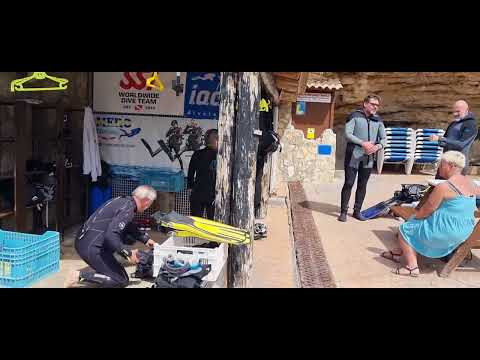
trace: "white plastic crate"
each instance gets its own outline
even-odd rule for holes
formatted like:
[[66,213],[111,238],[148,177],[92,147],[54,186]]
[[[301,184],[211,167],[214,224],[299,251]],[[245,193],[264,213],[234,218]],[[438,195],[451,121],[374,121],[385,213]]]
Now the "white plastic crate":
[[211,264],[211,272],[202,280],[209,282],[216,282],[227,260],[228,252],[228,246],[222,242],[219,247],[211,249],[207,248],[194,248],[193,246],[204,244],[208,242],[203,240],[194,238],[185,238],[170,236],[165,242],[160,245],[155,245],[154,252],[154,257],[153,274],[155,278],[157,276],[163,263],[164,258],[171,256],[178,260],[188,261],[192,263],[199,262],[202,264]]

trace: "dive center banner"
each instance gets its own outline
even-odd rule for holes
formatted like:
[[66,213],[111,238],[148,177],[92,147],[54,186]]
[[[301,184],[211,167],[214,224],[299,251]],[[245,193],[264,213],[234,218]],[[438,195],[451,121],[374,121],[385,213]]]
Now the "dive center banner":
[[176,170],[183,169],[187,176],[189,162],[193,152],[199,150],[204,147],[204,136],[206,131],[213,128],[217,128],[217,121],[207,120],[198,120],[170,117],[156,117],[129,115],[115,115],[95,114],[100,151],[102,160],[114,165],[153,167],[161,169]]
[[[153,72],[94,72],[93,107],[94,112],[140,114],[184,116],[184,105],[185,93],[177,95],[176,91],[172,89],[172,81],[176,80],[177,76],[176,72],[158,72],[159,78],[165,90],[161,91],[154,87],[147,86],[147,80],[153,76]],[[180,78],[180,84],[186,84],[186,73],[182,72]]]
[[187,75],[187,80],[185,94],[185,106],[184,115],[189,118],[218,120],[219,116],[220,94],[220,83],[221,73],[219,72],[210,73],[204,72],[189,72]]

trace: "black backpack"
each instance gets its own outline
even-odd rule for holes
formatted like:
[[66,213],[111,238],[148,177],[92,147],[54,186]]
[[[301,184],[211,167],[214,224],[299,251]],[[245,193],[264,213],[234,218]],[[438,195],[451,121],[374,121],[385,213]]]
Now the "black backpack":
[[154,254],[153,250],[148,251],[148,252],[140,250],[138,253],[139,261],[137,265],[136,270],[131,276],[132,278],[145,279],[154,279],[153,272]]
[[107,188],[107,187],[111,186],[112,171],[111,168],[110,164],[102,160],[101,163],[102,172],[102,176],[98,177],[97,180],[97,185],[103,188]]
[[41,189],[35,184],[27,184],[26,189],[26,205],[27,207],[34,206],[41,204],[47,199]]
[[264,156],[270,153],[273,153],[280,149],[281,152],[281,148],[280,137],[275,131],[271,130],[266,130],[262,132],[262,136],[260,140],[259,147],[259,151],[260,155]]

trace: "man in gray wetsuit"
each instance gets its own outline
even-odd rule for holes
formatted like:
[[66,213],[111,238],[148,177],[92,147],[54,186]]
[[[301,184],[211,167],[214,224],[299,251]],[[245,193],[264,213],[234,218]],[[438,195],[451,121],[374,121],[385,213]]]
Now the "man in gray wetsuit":
[[353,216],[360,221],[366,220],[360,213],[365,198],[367,185],[373,165],[374,159],[374,154],[386,146],[386,134],[384,125],[382,119],[376,115],[380,104],[380,97],[376,95],[369,95],[364,99],[363,108],[354,112],[347,118],[347,122],[345,128],[345,135],[347,140],[347,144],[344,163],[345,181],[341,194],[341,210],[338,220],[346,223],[349,203],[352,189],[358,173],[358,179]]

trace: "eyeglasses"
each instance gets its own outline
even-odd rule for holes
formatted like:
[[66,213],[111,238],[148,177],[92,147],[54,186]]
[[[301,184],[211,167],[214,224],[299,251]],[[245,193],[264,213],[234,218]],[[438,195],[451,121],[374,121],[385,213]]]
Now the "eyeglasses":
[[372,102],[368,103],[373,106],[380,107],[380,104],[378,103],[370,103]]

